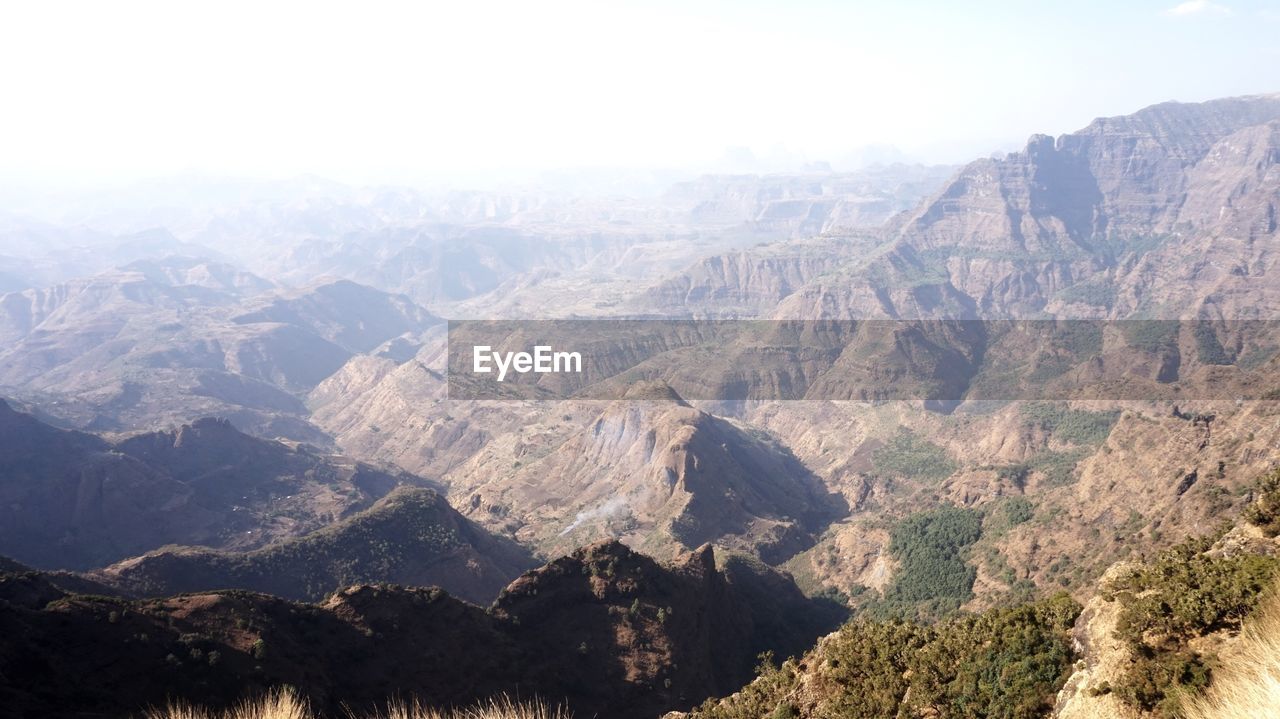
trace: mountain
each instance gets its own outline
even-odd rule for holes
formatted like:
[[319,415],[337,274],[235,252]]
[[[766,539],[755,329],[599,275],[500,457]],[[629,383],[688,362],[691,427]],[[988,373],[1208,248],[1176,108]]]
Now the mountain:
[[0,385],[84,429],[115,431],[153,429],[211,415],[226,416],[244,429],[264,436],[282,436],[323,445],[330,441],[308,421],[301,397],[358,353],[378,351],[385,344],[412,343],[441,321],[405,299],[343,281],[320,282],[304,289],[264,293],[265,281],[224,265],[172,258],[164,261],[146,262],[50,288],[0,296],[0,334],[7,342],[0,354]]
[[1222,401],[1171,405],[1165,402],[969,403],[952,415],[929,414],[908,403],[885,403],[874,408],[850,403],[770,403],[747,413],[746,420],[778,437],[833,491],[841,494],[852,511],[830,525],[817,544],[782,565],[811,593],[835,588],[860,602],[880,599],[897,583],[929,572],[903,565],[907,539],[919,533],[917,524],[939,508],[964,507],[981,525],[971,540],[938,556],[963,556],[962,565],[974,569],[971,588],[956,597],[968,608],[979,608],[1064,587],[1083,603],[1093,594],[1096,580],[1112,563],[1206,531],[1241,511],[1256,477],[1277,465],[1275,403]]
[[[883,343],[851,322],[825,326],[824,344],[780,335],[697,353],[652,353],[634,374],[619,374],[615,390],[641,378],[661,379],[696,407],[642,410],[642,403],[460,401],[448,398],[440,346],[424,348],[413,363],[357,357],[310,394],[313,417],[345,450],[441,478],[460,511],[488,528],[555,553],[587,539],[615,536],[656,555],[680,545],[677,519],[716,530],[698,537],[784,563],[808,591],[837,591],[865,599],[891,589],[907,572],[890,548],[893,534],[915,526],[911,516],[954,505],[975,511],[984,525],[978,540],[959,549],[975,574],[970,589],[951,598],[973,608],[1057,586],[1087,600],[1097,577],[1114,561],[1202,530],[1240,507],[1249,478],[1275,463],[1272,405],[1192,397],[1201,381],[1221,382],[1219,398],[1273,396],[1276,361],[1269,329],[1250,339],[1187,322],[1155,344],[1141,335],[1142,323],[1091,325],[1101,331],[1067,350],[1050,352],[1001,325],[970,327],[951,320],[965,317],[1099,319],[1271,317],[1273,229],[1266,222],[1277,187],[1272,144],[1280,97],[1263,96],[1192,104],[1164,104],[1120,118],[1105,118],[1056,141],[1037,136],[1024,151],[970,163],[924,202],[877,229],[841,232],[708,256],[686,271],[651,285],[628,309],[671,316],[951,319],[933,324],[903,322]],[[957,406],[876,401],[875,391],[909,368],[969,400]],[[758,441],[799,462],[761,473],[719,462]],[[805,402],[717,402],[707,399],[751,385],[798,390]],[[687,481],[692,497],[663,484],[675,456],[734,481]],[[1165,284],[1181,282],[1208,292],[1192,312],[1154,299]],[[1004,402],[1006,398],[1072,384],[1098,393],[1069,402]],[[786,503],[754,490],[762,476],[787,478]],[[794,477],[810,477],[821,485],[813,496],[794,489]],[[827,506],[835,516],[805,525],[807,510]],[[782,373],[777,359],[789,351],[801,372]],[[681,433],[735,440],[672,442]],[[1134,505],[1132,513],[1111,500],[1119,496]]]
[[318,601],[336,589],[356,583],[385,582],[412,586],[439,586],[468,601],[486,605],[514,578],[534,564],[529,554],[515,543],[492,537],[459,515],[433,490],[403,486],[390,492],[373,506],[309,534],[288,538],[258,549],[242,552],[168,547],[122,561],[91,574],[94,579],[132,596],[157,596],[232,588],[249,590],[297,600]]
[[638,312],[655,312],[677,316],[688,314],[698,317],[752,317],[766,314],[781,301],[823,274],[835,270],[859,255],[873,250],[876,243],[875,235],[869,233],[864,235],[846,234],[776,243],[703,258],[683,271],[647,289],[631,303]]
[[422,485],[424,480],[402,473],[390,473],[301,445],[292,446],[245,436],[223,420],[204,419],[168,432],[145,433],[111,441],[95,435],[55,428],[0,403],[0,552],[41,568],[89,569],[170,544],[200,545],[225,549],[246,549],[264,546],[279,539],[308,533],[368,507],[400,485]]
[[808,546],[829,520],[847,511],[841,498],[830,495],[811,472],[783,446],[759,432],[688,405],[666,385],[641,383],[629,388],[629,398],[610,403],[584,402],[446,401],[443,374],[424,363],[434,356],[420,353],[420,359],[398,365],[384,359],[360,358],[326,381],[310,395],[316,423],[329,430],[348,451],[381,458],[420,474],[440,477],[452,502],[471,520],[548,554],[562,553],[584,543],[606,538],[620,538],[638,549],[662,557],[709,542],[776,562]]
[[5,248],[0,257],[0,292],[14,292],[50,286],[139,262],[151,262],[158,258],[177,256],[210,258],[222,262],[227,258],[207,246],[182,241],[155,224],[118,234],[112,228],[94,227],[59,218],[54,222],[44,222],[28,216],[16,216],[0,211],[0,246]]
[[[1280,118],[1280,96],[1268,95],[1189,104],[1165,103],[1128,116],[1098,119],[1083,130],[1056,139],[1032,136],[1025,150],[1002,159],[979,160],[965,167],[935,196],[889,223],[891,247],[853,273],[870,281],[864,289],[852,278],[817,283],[782,302],[777,311],[784,315],[913,317],[920,316],[1026,317],[1048,309],[1056,298],[1065,315],[1196,317],[1217,294],[1267,287],[1257,240],[1275,233],[1264,218],[1272,213],[1276,173],[1267,169],[1275,160],[1265,147],[1271,134],[1262,128]],[[1215,255],[1233,255],[1221,279],[1167,282],[1161,268],[1184,265],[1192,247],[1226,243]],[[1212,317],[1271,317],[1274,308],[1234,302],[1218,306]],[[1229,207],[1221,205],[1221,183],[1244,187],[1228,179],[1252,172],[1257,181]],[[1244,213],[1262,222],[1220,225],[1220,218]],[[1154,281],[1162,287],[1156,295],[1136,292]],[[1117,292],[1114,298],[1089,291],[1096,286]],[[1237,264],[1254,269],[1243,276],[1229,269]],[[1243,153],[1236,150],[1248,137],[1253,149]]]
[[[567,699],[581,715],[650,717],[723,695],[693,712],[700,717],[1039,715],[1111,707],[1141,718],[1175,715],[1177,696],[1203,688],[1274,570],[1274,544],[1261,524],[1220,535],[1213,529],[1273,491],[1255,483],[1280,460],[1280,410],[1272,399],[1279,366],[1270,324],[1250,333],[1203,320],[1275,319],[1280,95],[1162,104],[1055,138],[1033,136],[1022,151],[976,161],[929,186],[930,171],[907,170],[901,191],[877,184],[902,168],[864,180],[815,170],[794,176],[699,178],[654,202],[490,193],[349,192],[186,217],[184,238],[222,247],[243,266],[165,259],[0,298],[0,382],[73,432],[0,408],[0,550],[39,567],[101,568],[84,576],[35,572],[3,562],[0,663],[1,700],[32,714],[104,705],[121,714],[174,694],[218,706],[267,685],[298,685],[327,712],[416,692],[432,703],[466,702],[505,689]],[[436,316],[591,319],[591,371],[571,400],[464,400],[449,391],[445,329]],[[754,322],[758,335],[690,334],[610,348],[604,316],[799,319],[801,323]],[[859,619],[814,645],[828,608],[797,591],[844,601]],[[1064,348],[1017,330],[1016,318],[1079,331]],[[801,654],[746,686],[757,651]],[[1090,389],[1070,401],[1006,401],[1071,385]],[[939,387],[957,402],[886,401],[897,387],[920,397]],[[412,473],[389,472],[324,453],[329,446]],[[562,557],[511,582],[530,552]],[[378,583],[441,584],[487,610],[431,590]],[[294,442],[254,440],[234,428]]]
[[[777,666],[765,662],[756,679],[725,699],[707,701],[694,712],[668,714],[666,719],[732,719],[751,716],[946,716],[979,710],[982,716],[1043,716],[1058,719],[1163,719],[1180,716],[1268,716],[1270,707],[1264,699],[1273,693],[1266,678],[1276,662],[1273,644],[1274,592],[1280,584],[1280,545],[1276,540],[1280,476],[1273,471],[1256,481],[1257,497],[1235,521],[1152,554],[1116,563],[1102,577],[1096,594],[1083,607],[1063,594],[1044,600],[959,615],[931,625],[859,617],[822,639],[806,654]],[[1257,705],[1259,714],[1219,714],[1202,699],[1207,689],[1213,701]],[[1252,622],[1255,631],[1241,633]],[[1233,670],[1249,666],[1257,672]]]
[[729,225],[745,223],[793,237],[813,236],[834,230],[878,226],[899,212],[909,209],[945,181],[952,169],[947,166],[875,165],[850,173],[817,172],[809,174],[709,175],[674,185],[664,196],[664,201],[686,209],[692,223]]
[[153,600],[129,600],[77,595],[59,589],[41,574],[7,569],[0,577],[0,625],[7,640],[0,648],[0,698],[18,714],[52,716],[87,711],[119,715],[162,703],[175,695],[217,707],[254,688],[290,683],[322,710],[360,709],[408,694],[437,706],[467,703],[503,690],[567,701],[576,714],[639,718],[694,704],[710,693],[728,691],[749,677],[754,655],[760,651],[793,652],[833,625],[840,615],[814,606],[782,578],[762,568],[732,560],[719,570],[709,547],[662,566],[615,543],[588,547],[519,578],[486,611],[436,590],[377,585],[353,585],[312,606],[245,592],[200,593]]
[[[633,294],[636,282],[658,280],[704,255],[834,228],[875,226],[935,190],[950,169],[894,164],[845,173],[708,176],[674,186],[663,195],[642,197],[606,196],[594,181],[589,192],[570,194],[547,190],[503,192],[457,191],[426,193],[400,188],[291,187],[193,188],[177,181],[174,188],[154,188],[124,205],[142,205],[96,220],[110,227],[164,224],[185,241],[218,248],[258,274],[287,285],[305,285],[320,277],[337,277],[405,295],[436,312],[453,316],[538,316],[554,306],[581,313],[614,307],[619,294]],[[178,207],[145,208],[156,196],[186,195]],[[225,199],[220,203],[198,198],[200,190]]]
[[[620,400],[592,413],[590,406],[577,413],[562,406],[533,423],[526,420],[517,442],[494,441],[446,476],[450,494],[471,518],[552,554],[596,539],[620,537],[643,552],[663,556],[710,542],[777,562],[809,546],[828,521],[848,511],[836,497],[829,496],[817,479],[785,449],[758,433],[687,405],[664,385],[632,388],[635,399]],[[586,415],[587,423],[573,428],[574,414]]]
[[232,321],[238,324],[276,323],[300,327],[353,353],[369,353],[387,341],[406,335],[415,335],[442,321],[401,295],[392,295],[345,280],[339,280],[252,301],[243,313],[233,317]]
[[[650,291],[670,307],[682,288],[706,288],[688,295],[688,312],[704,312],[703,296],[750,297],[762,286],[789,290],[780,301],[755,306],[760,315],[790,318],[1036,317],[1048,312],[1060,317],[1272,317],[1275,309],[1268,238],[1275,235],[1276,187],[1275,122],[1280,119],[1280,95],[1261,95],[1190,104],[1166,102],[1124,117],[1100,118],[1078,132],[1059,137],[1033,136],[1022,152],[971,162],[916,207],[894,217],[880,230],[863,232],[859,248],[837,267],[824,266],[796,288],[797,265],[777,262],[777,256],[804,254],[782,245],[704,261]],[[736,267],[732,275],[708,277],[708,267]],[[1187,257],[1212,258],[1188,264]]]

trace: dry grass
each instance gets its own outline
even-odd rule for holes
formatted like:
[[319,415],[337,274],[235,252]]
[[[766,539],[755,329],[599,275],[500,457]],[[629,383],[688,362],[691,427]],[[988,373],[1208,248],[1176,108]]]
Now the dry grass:
[[[384,713],[369,715],[350,714],[351,719],[573,719],[568,712],[559,708],[551,708],[542,703],[520,704],[504,696],[463,710],[442,711],[414,702],[393,702]],[[218,712],[178,703],[163,709],[147,711],[145,719],[316,719],[305,701],[288,688],[271,692],[257,700],[247,700],[229,710]]]
[[518,704],[508,698],[502,697],[470,708],[448,712],[443,712],[423,706],[415,702],[409,703],[399,702],[393,703],[386,714],[368,718],[371,719],[572,719],[571,715],[565,710],[558,708],[553,709],[541,703],[529,704]]
[[213,712],[184,703],[173,704],[164,709],[147,711],[145,719],[314,719],[305,702],[289,689],[279,689],[271,692],[256,700],[246,700],[231,709],[221,712]]
[[1216,672],[1211,686],[1203,697],[1186,701],[1185,719],[1255,719],[1280,716],[1280,591],[1276,591],[1247,623],[1239,641],[1238,651],[1231,654],[1228,663]]

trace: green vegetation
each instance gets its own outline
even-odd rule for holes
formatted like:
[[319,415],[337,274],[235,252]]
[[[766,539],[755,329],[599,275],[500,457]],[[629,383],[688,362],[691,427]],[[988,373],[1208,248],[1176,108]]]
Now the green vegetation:
[[1034,514],[1034,504],[1024,497],[1014,496],[1002,501],[986,515],[983,524],[983,533],[988,536],[997,537],[1006,533],[1012,528],[1031,520]]
[[1024,416],[1060,440],[1077,445],[1097,445],[1105,441],[1120,414],[1119,410],[1107,411],[1092,411],[1072,409],[1063,402],[1027,402],[1020,409]]
[[955,611],[964,602],[971,598],[977,570],[965,561],[964,551],[981,537],[982,515],[975,510],[956,507],[945,507],[912,515],[894,525],[890,531],[889,553],[900,562],[893,583],[888,587],[882,600],[869,604],[868,611],[874,615],[884,617],[901,616],[939,617]]
[[1155,560],[1137,567],[1104,588],[1104,598],[1122,603],[1115,635],[1129,646],[1133,658],[1123,678],[1107,688],[1131,706],[1164,717],[1178,717],[1184,700],[1207,687],[1216,657],[1192,649],[1191,641],[1219,629],[1236,629],[1257,604],[1264,591],[1273,584],[1280,562],[1276,557],[1245,553],[1229,556],[1206,554],[1218,537],[1213,535],[1188,541],[1159,555]]
[[909,430],[901,427],[896,435],[873,453],[872,462],[877,470],[887,474],[932,481],[944,479],[956,471],[957,466],[943,448],[919,437]]
[[890,254],[881,257],[868,264],[863,271],[865,281],[873,287],[882,288],[907,288],[943,284],[950,279],[944,263],[934,258],[924,257],[918,262],[911,262],[898,255]]
[[1239,368],[1246,370],[1251,370],[1256,369],[1264,365],[1280,353],[1280,346],[1272,344],[1248,347],[1239,357],[1236,364]]
[[1205,364],[1222,365],[1232,365],[1236,358],[1228,353],[1216,336],[1212,322],[1199,322],[1194,327],[1193,333],[1197,349],[1197,354],[1199,361]]
[[1088,455],[1088,451],[1083,449],[1060,452],[1046,452],[1036,456],[1028,463],[1029,469],[1042,473],[1045,479],[1045,486],[1050,487],[1064,486],[1073,482],[1075,478],[1075,471],[1080,461]]
[[1280,469],[1265,476],[1258,481],[1256,491],[1257,496],[1254,503],[1247,507],[1244,513],[1244,519],[1262,530],[1267,537],[1275,537],[1280,535]]
[[[1028,719],[1044,715],[1069,672],[1073,658],[1068,632],[1081,608],[1065,594],[1035,603],[959,616],[932,626],[910,622],[853,620],[801,661],[791,659],[779,666],[763,661],[756,681],[721,703],[711,699],[693,713],[694,719],[758,719],[762,717],[803,717],[809,719],[866,719],[901,716],[936,716],[963,719]],[[799,692],[802,677],[807,677],[806,692]]]
[[1041,472],[1048,487],[1065,486],[1074,480],[1076,467],[1089,453],[1088,448],[1100,445],[1106,440],[1120,416],[1119,410],[1097,411],[1073,409],[1063,402],[1026,402],[1019,407],[1022,415],[1029,421],[1060,441],[1077,446],[1069,450],[1043,452],[1022,463],[1003,467],[998,470],[1001,478],[1013,481],[1016,486],[1023,487],[1030,472]]
[[1129,256],[1140,257],[1157,248],[1167,241],[1171,236],[1167,234],[1131,234],[1123,235],[1110,231],[1105,237],[1094,237],[1094,245],[1105,256],[1111,258],[1112,262]]
[[1058,452],[1043,452],[1022,463],[1007,465],[997,468],[997,474],[1000,479],[1012,482],[1017,488],[1025,488],[1027,479],[1032,472],[1038,472],[1044,476],[1044,485],[1051,488],[1068,485],[1074,481],[1076,467],[1090,452],[1082,448]]
[[303,536],[247,552],[227,552],[199,549],[178,551],[168,557],[161,572],[140,572],[131,577],[132,588],[140,593],[161,594],[223,586],[242,587],[310,601],[319,600],[338,587],[358,583],[382,581],[432,557],[445,555],[466,544],[458,532],[458,521],[446,503],[431,490],[403,488],[393,492],[375,506],[334,525]]
[[1065,303],[1072,304],[1083,304],[1096,307],[1111,307],[1117,299],[1117,290],[1115,284],[1109,281],[1106,277],[1101,275],[1065,288],[1056,293],[1055,298]]
[[1131,346],[1152,353],[1157,353],[1167,350],[1176,346],[1180,322],[1173,320],[1135,320],[1120,323],[1126,342]]

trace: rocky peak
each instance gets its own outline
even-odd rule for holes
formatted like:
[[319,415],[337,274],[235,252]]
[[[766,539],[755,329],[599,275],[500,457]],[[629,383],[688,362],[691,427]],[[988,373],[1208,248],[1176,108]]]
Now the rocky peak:
[[688,407],[688,403],[667,382],[660,380],[637,382],[626,389],[623,396],[625,400],[673,401],[681,406]]
[[178,448],[189,442],[201,440],[210,440],[233,441],[237,438],[243,436],[227,419],[210,417],[198,419],[179,428],[173,436],[173,447]]

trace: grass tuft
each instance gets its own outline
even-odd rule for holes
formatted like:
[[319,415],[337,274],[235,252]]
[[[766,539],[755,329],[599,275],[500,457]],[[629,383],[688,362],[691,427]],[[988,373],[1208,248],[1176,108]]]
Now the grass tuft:
[[[350,719],[573,719],[563,708],[553,708],[541,703],[520,704],[504,695],[468,708],[453,710],[440,710],[415,701],[392,701],[385,712],[370,714],[349,713]],[[307,702],[288,687],[274,690],[255,700],[245,700],[233,708],[223,711],[213,711],[185,703],[175,703],[163,709],[152,709],[145,714],[146,719],[316,719]]]
[[1202,696],[1186,701],[1184,719],[1253,719],[1275,715],[1280,704],[1280,592],[1273,592],[1267,602],[1246,623],[1240,638],[1239,652],[1232,655],[1232,661],[1217,671],[1208,691]]

